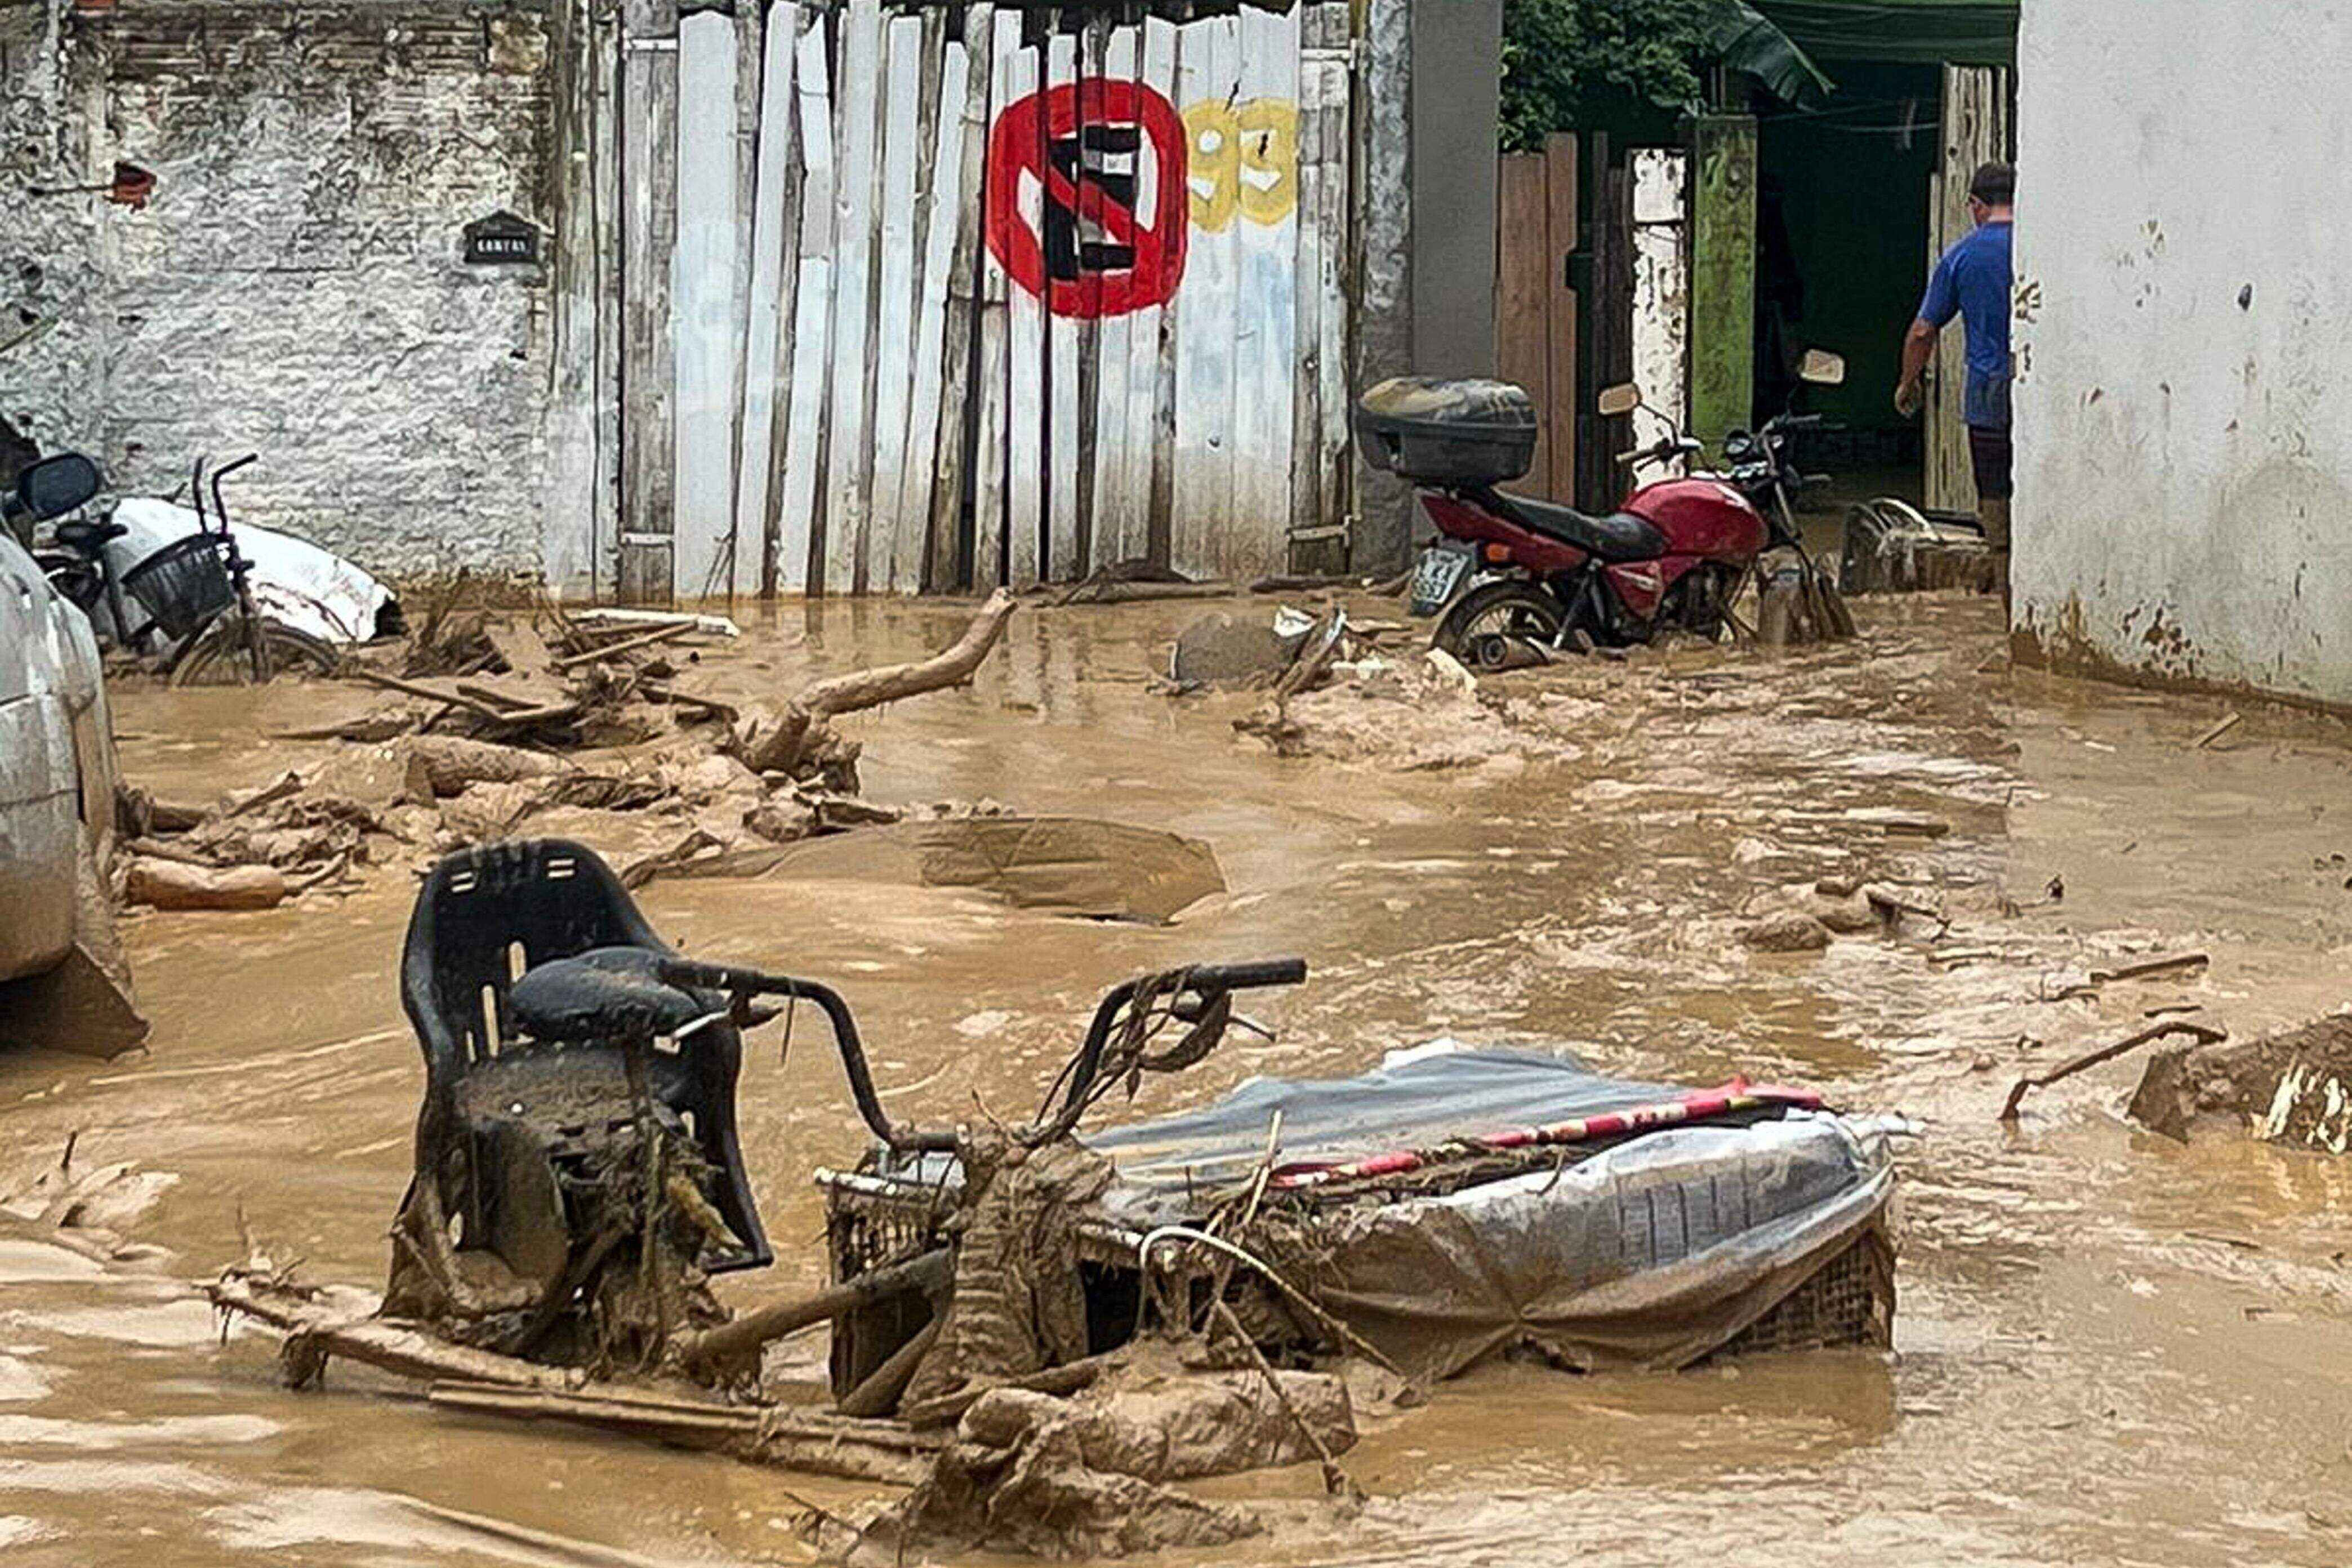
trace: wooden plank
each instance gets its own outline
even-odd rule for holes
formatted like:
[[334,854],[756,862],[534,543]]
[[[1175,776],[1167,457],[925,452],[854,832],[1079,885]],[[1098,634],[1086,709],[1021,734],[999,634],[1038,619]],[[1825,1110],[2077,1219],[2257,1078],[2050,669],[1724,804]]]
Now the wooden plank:
[[[994,10],[989,0],[981,0],[965,10],[965,96],[958,109],[953,247],[949,266],[942,336],[942,384],[931,490],[929,537],[924,569],[924,584],[933,592],[950,592],[968,584],[967,563],[978,559],[962,546],[966,482],[974,473],[967,459],[973,443],[971,421],[980,405],[974,381],[982,362],[975,356],[981,335],[982,174],[994,55]],[[980,585],[993,587],[993,574]]]
[[[757,586],[762,601],[777,596],[779,533],[773,487],[785,410],[779,394],[788,384],[789,367],[782,354],[782,323],[790,317],[797,275],[793,167],[796,163],[793,67],[799,31],[798,0],[778,0],[767,15],[760,76],[756,166],[751,205],[751,257],[745,311],[745,340],[734,536],[739,549],[757,549]],[[738,569],[739,581],[754,575]]]
[[[962,128],[969,66],[965,45],[945,40],[942,25],[937,100],[932,108],[931,136],[914,355],[914,384],[904,451],[898,532],[891,582],[894,592],[911,594],[922,591],[932,539],[934,485],[943,463],[940,446],[944,378],[950,374],[961,381],[967,373],[969,343],[947,368],[945,331],[952,268],[964,207]],[[940,10],[926,20],[945,24],[946,13]]]
[[678,31],[677,230],[673,275],[676,394],[674,406],[677,514],[676,590],[690,597],[731,596],[736,407],[742,383],[737,357],[737,34],[731,16],[701,10],[681,16]]
[[615,409],[611,373],[617,364],[619,339],[612,330],[610,279],[616,270],[619,229],[609,197],[616,174],[610,121],[611,77],[620,58],[613,12],[573,7],[548,14],[550,97],[546,172],[551,197],[547,273],[549,345],[546,469],[549,495],[561,499],[549,510],[539,555],[544,583],[558,596],[594,595],[616,521],[617,471],[610,468],[604,423]]
[[1296,109],[1296,183],[1298,212],[1294,299],[1294,356],[1291,394],[1290,503],[1282,571],[1305,570],[1306,560],[1297,536],[1314,533],[1322,522],[1323,504],[1319,453],[1321,436],[1322,265],[1326,247],[1321,195],[1326,176],[1322,105],[1323,79],[1319,55],[1311,50],[1308,36],[1320,37],[1320,7],[1307,7],[1302,22],[1301,58]]
[[[1045,495],[1049,522],[1046,555],[1040,572],[1047,581],[1074,580],[1085,576],[1087,566],[1081,547],[1079,518],[1079,477],[1082,461],[1079,415],[1082,324],[1076,318],[1056,314],[1049,308],[1045,314],[1045,415],[1048,422],[1045,444]],[[1057,29],[1046,41],[1045,90],[1076,87],[1078,74],[1078,38]],[[1047,158],[1053,154],[1048,132]]]
[[[1943,137],[1939,169],[1930,183],[1930,269],[1947,248],[1967,236],[1973,224],[1968,213],[1968,189],[1979,164],[2006,155],[2008,147],[2006,74],[1997,68],[1946,66],[1943,70],[1941,121]],[[1932,509],[1973,512],[1979,505],[1965,424],[1965,328],[1957,318],[1941,334],[1932,365],[1923,437],[1926,503]]]
[[[1413,370],[1412,306],[1412,100],[1413,0],[1366,0],[1357,8],[1359,69],[1354,178],[1356,237],[1352,247],[1351,386],[1359,389]],[[1428,538],[1428,524],[1409,484],[1372,468],[1360,452],[1351,463],[1359,500],[1360,555],[1352,564],[1372,570],[1401,568],[1414,545]]]
[[[1305,58],[1320,75],[1315,96],[1321,122],[1318,161],[1321,172],[1317,220],[1322,244],[1318,272],[1312,282],[1322,295],[1318,314],[1320,340],[1316,354],[1319,419],[1315,462],[1321,528],[1347,526],[1356,512],[1351,447],[1349,357],[1351,315],[1349,293],[1352,168],[1349,149],[1353,121],[1353,58],[1348,6],[1318,4],[1306,14],[1305,24],[1322,23],[1322,31]],[[1352,560],[1351,541],[1344,535],[1336,545],[1325,544],[1302,564],[1319,570],[1345,571]]]
[[[1548,162],[1542,153],[1502,154],[1497,170],[1497,283],[1495,321],[1496,376],[1525,388],[1539,410],[1551,407],[1549,348],[1546,339],[1551,263],[1549,238]],[[1548,438],[1540,430],[1530,474],[1548,474],[1549,451]]]
[[[1128,364],[1125,375],[1126,411],[1121,418],[1114,490],[1120,554],[1162,566],[1167,563],[1166,501],[1173,429],[1171,342],[1173,302],[1137,310],[1126,318]],[[1162,16],[1150,16],[1140,26],[1136,79],[1175,103],[1177,28]],[[1165,189],[1159,183],[1159,161],[1147,153],[1138,158],[1139,220],[1148,225],[1157,221],[1165,203],[1187,204],[1190,198],[1181,180]]]
[[871,507],[862,550],[861,591],[883,593],[894,587],[911,389],[919,268],[919,226],[917,195],[919,157],[926,149],[919,121],[920,101],[934,61],[925,48],[927,22],[914,16],[901,14],[886,24],[882,157],[875,327],[871,357],[874,395]]
[[[1010,282],[983,244],[980,259],[979,410],[974,423],[972,505],[972,582],[975,589],[987,590],[1008,582],[1009,553],[1006,485],[1008,422]],[[1004,105],[1007,64],[1021,55],[1022,16],[1008,6],[992,16],[989,78],[991,123]],[[985,156],[978,199],[984,207],[992,199]]]
[[729,435],[731,487],[730,506],[740,510],[729,523],[729,600],[755,587],[764,527],[755,513],[748,528],[740,528],[741,459],[750,342],[751,286],[756,237],[757,156],[764,60],[765,19],[761,3],[736,5],[731,15],[735,36],[734,151],[735,185],[733,205],[735,249],[730,277],[734,309],[730,342],[737,379],[731,389],[734,417]]
[[879,0],[848,0],[842,27],[841,67],[834,93],[835,129],[833,351],[836,363],[826,435],[826,512],[823,591],[831,595],[859,592],[870,505],[873,453],[871,393],[874,383],[872,322],[876,291],[875,256],[881,179],[879,163],[884,31]]
[[1233,230],[1238,247],[1235,328],[1234,497],[1216,553],[1217,574],[1243,581],[1286,569],[1296,394],[1297,292],[1300,289],[1297,135],[1300,16],[1297,6],[1279,14],[1247,7],[1239,14],[1241,55],[1242,220]]
[[616,576],[617,595],[625,605],[666,605],[672,599],[675,512],[672,405],[675,356],[671,321],[671,261],[676,234],[676,190],[677,15],[675,0],[625,0],[620,132],[624,194],[623,231],[622,511]]
[[824,13],[813,5],[803,11],[795,48],[795,126],[800,150],[800,200],[789,388],[778,525],[778,578],[782,591],[806,593],[818,579],[825,538],[818,521],[831,385],[830,327],[835,309],[832,258],[835,191],[828,62]]
[[1580,384],[1578,349],[1580,300],[1569,279],[1569,258],[1580,248],[1579,149],[1575,132],[1556,132],[1547,138],[1545,150],[1548,209],[1548,280],[1546,339],[1549,351],[1549,403],[1541,414],[1547,431],[1549,467],[1543,495],[1563,502],[1572,502],[1576,495],[1576,439],[1580,409],[1588,394]]
[[[1097,569],[1141,557],[1144,552],[1143,521],[1149,493],[1139,493],[1132,481],[1129,455],[1139,437],[1129,426],[1133,414],[1129,387],[1133,337],[1142,312],[1124,311],[1102,316],[1095,322],[1090,355],[1094,369],[1087,414],[1091,430],[1090,453],[1084,468],[1083,512],[1091,563]],[[1139,25],[1112,28],[1107,20],[1097,20],[1091,33],[1095,69],[1102,81],[1125,82],[1139,79],[1142,31]],[[1139,221],[1145,222],[1145,168],[1152,162],[1148,149],[1139,145],[1133,152],[1104,150],[1097,156],[1107,175],[1133,181]],[[1103,119],[1098,89],[1088,117]]]
[[1179,295],[1173,355],[1173,451],[1170,564],[1180,574],[1204,578],[1219,574],[1216,542],[1233,510],[1236,384],[1234,363],[1240,213],[1241,148],[1231,107],[1242,92],[1239,19],[1226,15],[1189,23],[1181,29],[1177,103],[1184,116],[1190,140],[1188,196],[1192,222],[1185,274]]
[[[1008,367],[1005,410],[1006,568],[1008,584],[1018,590],[1040,582],[1046,509],[1045,464],[1045,420],[1046,307],[1040,294],[1007,279]],[[996,115],[1001,117],[1020,100],[1038,92],[1045,65],[1043,47],[1033,43],[1008,49],[1000,36]],[[1023,176],[1010,202],[1017,222],[1042,233],[1043,184]],[[1000,27],[1009,22],[1018,28],[1022,16],[1000,16]],[[1037,161],[1045,159],[1042,115]]]

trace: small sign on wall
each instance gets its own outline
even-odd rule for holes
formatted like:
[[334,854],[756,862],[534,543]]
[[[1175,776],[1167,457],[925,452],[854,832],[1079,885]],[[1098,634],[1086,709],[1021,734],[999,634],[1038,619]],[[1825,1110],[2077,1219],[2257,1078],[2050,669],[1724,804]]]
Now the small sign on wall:
[[463,231],[464,261],[473,265],[500,265],[536,264],[541,258],[541,232],[536,225],[504,209],[467,225]]

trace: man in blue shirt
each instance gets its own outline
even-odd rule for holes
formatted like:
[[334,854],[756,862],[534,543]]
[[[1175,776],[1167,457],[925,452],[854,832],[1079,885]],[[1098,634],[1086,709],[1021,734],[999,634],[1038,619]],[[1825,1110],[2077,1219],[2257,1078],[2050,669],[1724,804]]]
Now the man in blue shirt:
[[1984,539],[1996,559],[2007,609],[2011,486],[2010,324],[2011,309],[2014,170],[2005,162],[1981,165],[1971,181],[1969,205],[1977,228],[1946,252],[1937,265],[1902,353],[1902,377],[1895,393],[1895,408],[1907,418],[1922,405],[1921,381],[1944,328],[1958,315],[1965,322],[1966,375],[1963,416],[1968,427]]

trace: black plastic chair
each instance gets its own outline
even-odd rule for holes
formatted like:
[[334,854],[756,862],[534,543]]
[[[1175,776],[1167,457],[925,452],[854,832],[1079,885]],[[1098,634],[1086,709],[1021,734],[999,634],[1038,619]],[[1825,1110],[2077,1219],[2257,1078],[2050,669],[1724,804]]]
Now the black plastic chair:
[[[426,877],[408,928],[402,967],[402,999],[426,1059],[428,1097],[444,1127],[466,1126],[463,1089],[476,1075],[570,1057],[619,1058],[624,1038],[572,1028],[562,1039],[532,1037],[510,994],[524,973],[555,963],[567,972],[611,968],[607,954],[588,966],[570,962],[593,950],[632,949],[666,958],[676,955],[651,928],[609,867],[586,847],[557,838],[489,844],[447,857]],[[702,1022],[682,1036],[676,1049],[649,1052],[649,1086],[656,1100],[678,1116],[717,1176],[713,1203],[742,1247],[705,1260],[706,1270],[720,1272],[766,1266],[773,1256],[756,1212],[738,1140],[734,1097],[743,1052],[740,1032],[726,1016],[727,998],[717,993],[686,992]]]

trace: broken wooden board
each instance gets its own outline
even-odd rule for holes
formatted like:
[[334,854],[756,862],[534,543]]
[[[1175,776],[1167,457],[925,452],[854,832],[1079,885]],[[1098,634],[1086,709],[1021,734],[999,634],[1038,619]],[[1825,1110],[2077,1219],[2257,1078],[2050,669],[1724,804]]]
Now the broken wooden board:
[[915,1433],[902,1425],[770,1405],[729,1405],[707,1397],[670,1395],[593,1382],[576,1391],[537,1391],[466,1383],[436,1383],[427,1396],[437,1408],[527,1420],[550,1420],[688,1447],[716,1450],[765,1465],[854,1480],[914,1486],[929,1472],[933,1456],[947,1445],[945,1435]]
[[2336,1154],[2352,1153],[2352,1013],[2336,1013],[2295,1028],[2249,1041],[2166,1050],[2151,1059],[2129,1108],[2129,1116],[2153,1131],[2184,1142],[2200,1131],[2247,1131],[2268,1142]]
[[1017,907],[1086,918],[1169,923],[1186,907],[1226,889],[1214,853],[1205,842],[1160,831],[1087,818],[999,816],[910,822],[807,841],[782,851],[772,874],[798,878],[899,881],[986,891]]
[[431,1402],[445,1408],[526,1419],[551,1419],[694,1447],[718,1448],[763,1464],[859,1480],[909,1486],[919,1479],[946,1438],[897,1425],[771,1405],[727,1405],[694,1384],[678,1382],[627,1385],[593,1379],[576,1370],[542,1365],[444,1341],[424,1324],[373,1316],[376,1299],[362,1290],[304,1286],[257,1273],[232,1271],[203,1288],[210,1301],[226,1313],[254,1319],[289,1334],[284,1354],[290,1377],[307,1383],[335,1356],[431,1384]]

